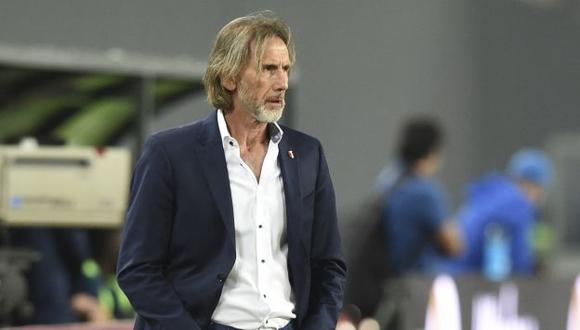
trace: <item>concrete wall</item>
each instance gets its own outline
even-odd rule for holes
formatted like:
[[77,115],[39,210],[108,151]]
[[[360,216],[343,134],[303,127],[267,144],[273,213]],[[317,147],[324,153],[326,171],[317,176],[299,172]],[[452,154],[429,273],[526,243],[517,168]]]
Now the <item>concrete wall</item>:
[[477,48],[478,78],[481,96],[476,117],[477,142],[482,155],[478,157],[477,170],[504,165],[510,153],[521,146],[543,145],[549,137],[563,131],[578,131],[580,127],[580,28],[580,11],[576,10],[580,2],[568,1],[564,7],[544,10],[514,1],[493,0],[477,3],[477,10],[479,18],[476,27],[479,40]]

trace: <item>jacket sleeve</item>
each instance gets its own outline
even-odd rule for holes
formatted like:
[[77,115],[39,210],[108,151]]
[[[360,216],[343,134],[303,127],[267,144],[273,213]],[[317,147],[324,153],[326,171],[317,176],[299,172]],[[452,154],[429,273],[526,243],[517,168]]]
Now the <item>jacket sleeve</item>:
[[524,212],[530,210],[526,208],[525,210],[518,212],[518,217],[514,216],[509,223],[508,227],[510,238],[510,247],[513,273],[528,275],[533,275],[534,273],[535,259],[533,247],[533,232],[535,224],[534,214],[531,212]]
[[308,312],[300,329],[327,330],[335,329],[337,320],[343,301],[343,294],[346,276],[346,266],[341,251],[341,243],[338,229],[335,198],[334,191],[325,157],[321,146],[319,146],[319,161],[315,192],[314,220],[311,241],[311,287]]
[[180,329],[196,330],[200,328],[186,309],[168,279],[164,276],[163,272],[167,263],[173,222],[175,199],[174,192],[175,186],[171,164],[166,152],[157,137],[153,136],[146,141],[143,153],[137,164],[132,178],[130,200],[118,262],[117,275],[119,285],[128,297],[136,312],[142,317],[145,322],[167,330]]

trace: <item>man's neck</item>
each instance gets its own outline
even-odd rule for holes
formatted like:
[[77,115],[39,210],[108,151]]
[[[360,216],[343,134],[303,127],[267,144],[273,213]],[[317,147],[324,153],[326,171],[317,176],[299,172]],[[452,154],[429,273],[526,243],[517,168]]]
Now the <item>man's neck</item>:
[[228,129],[232,137],[237,140],[242,150],[252,150],[256,145],[266,144],[268,136],[267,131],[267,123],[259,122],[247,111],[243,109],[235,109],[225,114],[225,118]]
[[413,175],[425,178],[429,178],[433,175],[432,171],[426,164],[422,163],[418,163],[412,168],[411,173],[413,173]]

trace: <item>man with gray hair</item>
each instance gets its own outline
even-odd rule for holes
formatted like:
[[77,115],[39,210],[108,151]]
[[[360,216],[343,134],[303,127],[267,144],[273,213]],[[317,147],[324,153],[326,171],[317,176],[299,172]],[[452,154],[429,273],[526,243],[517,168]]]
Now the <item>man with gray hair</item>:
[[333,187],[321,145],[315,138],[277,124],[283,112],[289,75],[295,57],[290,29],[280,20],[267,11],[235,19],[222,28],[216,39],[204,78],[209,102],[217,109],[202,121],[152,135],[147,141],[134,173],[129,207],[118,264],[118,281],[138,314],[134,329],[206,329],[215,330],[248,329],[334,329],[342,301],[346,268],[341,252]]

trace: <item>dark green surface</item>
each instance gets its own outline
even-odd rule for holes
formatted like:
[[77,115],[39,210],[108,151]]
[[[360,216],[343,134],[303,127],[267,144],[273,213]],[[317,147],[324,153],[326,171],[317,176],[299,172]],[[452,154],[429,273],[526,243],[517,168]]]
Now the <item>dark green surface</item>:
[[115,134],[121,128],[126,126],[137,114],[136,108],[131,101],[125,98],[113,98],[96,102],[89,105],[77,113],[62,125],[54,130],[56,136],[63,139],[67,144],[80,145],[102,145],[106,144],[109,138]]
[[83,103],[83,96],[70,96],[68,97],[48,98],[44,97],[27,100],[11,107],[4,111],[0,112],[0,141],[10,137],[19,136],[23,136],[31,134],[51,118],[69,110],[72,107],[77,107]]
[[80,92],[89,93],[94,93],[104,89],[110,88],[128,82],[129,78],[120,76],[112,75],[88,75],[73,79],[70,83],[70,87],[76,91]]
[[[136,88],[136,77],[107,74],[79,74],[63,79],[54,79],[42,84],[41,88],[31,92],[35,96],[19,95],[18,100],[9,100],[0,110],[0,142],[47,132],[54,137],[64,140],[66,144],[81,145],[107,145],[133,122],[138,116]],[[153,94],[157,108],[189,93],[200,89],[200,83],[184,80],[158,79],[155,83]],[[31,70],[20,70],[8,68],[0,68],[0,82],[8,86],[24,79],[39,77],[38,72]]]

